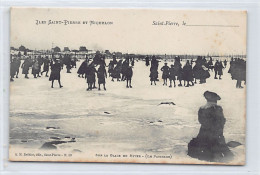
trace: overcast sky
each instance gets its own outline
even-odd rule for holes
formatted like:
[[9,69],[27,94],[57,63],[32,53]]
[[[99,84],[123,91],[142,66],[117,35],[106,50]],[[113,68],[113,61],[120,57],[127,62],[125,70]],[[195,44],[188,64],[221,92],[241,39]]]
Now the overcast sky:
[[[118,51],[125,53],[156,54],[246,54],[246,12],[242,11],[208,11],[168,10],[155,10],[97,9],[65,9],[13,8],[11,11],[11,46],[18,47],[22,45],[30,49],[51,49],[52,46],[59,46],[62,50],[66,45],[71,49],[79,49],[80,46],[86,46],[88,49]],[[49,20],[55,21],[56,20],[80,21],[81,24],[70,24],[72,25],[56,24],[48,25]],[[113,22],[113,25],[96,25],[82,24],[82,21],[98,21]],[[164,22],[167,21],[178,23],[180,26],[172,25],[152,25],[156,21]],[[42,24],[36,25],[36,20],[46,21],[46,24]],[[187,26],[182,25],[184,20]]]

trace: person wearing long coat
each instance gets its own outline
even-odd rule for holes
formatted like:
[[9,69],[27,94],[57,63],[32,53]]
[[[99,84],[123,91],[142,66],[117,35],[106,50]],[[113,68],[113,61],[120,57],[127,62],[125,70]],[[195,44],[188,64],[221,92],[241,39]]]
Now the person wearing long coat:
[[102,90],[100,88],[100,86],[102,83],[103,85],[104,90],[106,90],[105,84],[106,84],[105,78],[107,78],[107,73],[105,67],[105,65],[103,64],[101,64],[98,69],[97,72],[98,82],[99,86],[98,90]]
[[174,87],[176,87],[175,80],[176,80],[175,75],[176,77],[175,72],[174,65],[171,65],[171,68],[169,70],[169,75],[170,87],[169,85],[170,89],[172,86],[172,80],[174,83]]
[[122,67],[122,60],[121,60],[117,62],[117,64],[113,70],[112,75],[111,73],[112,79],[113,82],[115,77],[117,79],[117,81],[121,81],[120,80],[121,75],[120,75]]
[[151,86],[153,81],[155,86],[156,84],[156,82],[158,78],[158,71],[156,67],[152,67],[151,65],[150,71],[150,75],[149,75],[151,83]]
[[35,59],[32,66],[32,73],[34,77],[35,78],[40,77],[39,74],[40,70],[40,66],[38,61],[39,60]]
[[[186,64],[183,68],[183,77],[184,81],[186,81],[187,82],[186,87],[189,87],[190,86],[189,82],[193,83],[191,85],[193,86],[194,85],[193,80],[193,72],[192,67],[189,62],[189,60],[187,60]],[[185,82],[184,82],[184,86],[185,86]]]
[[179,82],[178,86],[182,86],[181,80],[182,82],[183,78],[183,73],[182,64],[180,62],[180,58],[179,57],[175,57],[174,67],[176,76],[178,77],[176,78],[180,81]]
[[207,91],[203,94],[207,101],[207,104],[201,107],[198,112],[198,119],[201,125],[200,130],[198,136],[190,141],[188,145],[188,155],[192,157],[200,160],[204,160],[212,162],[223,162],[230,161],[233,157],[233,153],[229,149],[226,143],[224,138],[223,131],[226,120],[224,116],[222,106],[217,105],[217,101],[221,99],[218,94],[213,92]]
[[79,78],[81,76],[83,79],[84,77],[85,72],[86,74],[86,69],[88,65],[88,59],[86,56],[86,58],[81,64],[77,72]]
[[50,60],[49,60],[48,56],[46,56],[43,61],[43,71],[41,72],[41,76],[45,71],[46,73],[45,77],[48,77],[49,68],[50,64]]
[[60,88],[64,87],[61,85],[60,79],[61,63],[59,61],[61,60],[56,59],[54,64],[51,64],[51,73],[49,79],[49,81],[53,81],[52,82],[51,88],[53,88],[54,80],[58,80],[58,81]]
[[26,58],[23,63],[21,67],[22,69],[22,74],[25,74],[25,78],[27,78],[28,80],[29,76],[28,78],[29,69],[31,66],[31,62],[29,58]]
[[219,76],[219,80],[221,80],[221,76],[223,75],[223,70],[224,66],[223,65],[221,60],[217,66],[217,71]]
[[132,88],[131,82],[133,74],[132,66],[129,66],[129,64],[126,70],[126,73],[125,74],[127,83],[126,87],[128,88]]
[[15,72],[16,78],[18,78],[19,70],[21,63],[21,61],[20,57],[17,57],[14,62],[15,62]]
[[161,70],[163,73],[162,72],[162,76],[163,82],[164,80],[163,86],[166,85],[167,87],[167,80],[169,77],[169,66],[168,68],[167,63],[165,63],[165,64],[161,69]]
[[15,57],[13,60],[12,57],[10,57],[10,81],[15,81],[13,79],[15,75]]

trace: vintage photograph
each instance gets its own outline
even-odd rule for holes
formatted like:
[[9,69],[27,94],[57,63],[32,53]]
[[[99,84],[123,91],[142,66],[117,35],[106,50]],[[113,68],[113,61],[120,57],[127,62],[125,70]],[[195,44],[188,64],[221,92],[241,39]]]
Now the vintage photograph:
[[10,12],[10,80],[9,146],[9,161],[92,162],[143,163],[245,165],[246,129],[246,76],[247,12],[242,10],[199,10],[147,9],[49,8],[11,7]]

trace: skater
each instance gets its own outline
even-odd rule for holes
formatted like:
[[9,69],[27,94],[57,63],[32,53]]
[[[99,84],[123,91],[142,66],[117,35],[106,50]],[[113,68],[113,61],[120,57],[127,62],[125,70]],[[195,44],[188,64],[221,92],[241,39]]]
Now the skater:
[[102,90],[100,89],[100,85],[103,84],[104,91],[105,89],[106,91],[105,82],[106,84],[105,79],[106,77],[107,79],[107,73],[106,72],[105,65],[103,64],[101,64],[98,69],[97,74],[99,87],[98,90]]
[[114,81],[114,77],[115,79],[116,77],[117,81],[120,81],[121,76],[120,76],[122,64],[122,60],[119,60],[116,66],[113,70],[112,76],[112,80],[110,81]]
[[188,145],[188,155],[192,157],[200,160],[204,160],[212,162],[223,162],[230,161],[233,157],[233,153],[231,152],[226,144],[223,132],[224,127],[226,120],[224,116],[222,106],[217,105],[217,101],[221,99],[216,93],[207,91],[203,94],[207,101],[207,105],[200,107],[198,114],[198,119],[201,125],[201,127],[198,136],[190,141]]
[[127,83],[126,87],[128,88],[132,88],[131,82],[133,74],[132,66],[129,66],[129,64],[126,70],[126,75],[125,73]]
[[52,81],[51,88],[53,88],[53,86],[54,80],[58,80],[58,81],[60,88],[64,87],[61,85],[60,76],[61,66],[60,61],[59,59],[55,59],[54,62],[56,63],[52,64],[51,65],[51,73],[49,79],[49,81]]
[[149,66],[150,65],[150,61],[148,55],[145,57],[146,66]]
[[[189,62],[189,60],[187,60],[186,64],[183,68],[183,73],[184,85],[185,87],[193,86],[194,85],[193,80],[193,76],[192,67]],[[186,85],[186,86],[185,85],[185,80],[187,84]],[[190,82],[192,83],[190,86]]]
[[158,71],[156,67],[151,67],[150,70],[150,77],[149,75],[151,84],[152,85],[153,81],[155,86],[156,84],[156,82],[158,78]]
[[166,85],[167,87],[167,80],[169,77],[169,66],[168,68],[167,63],[165,63],[163,67],[162,66],[161,70],[163,73],[162,72],[162,76],[163,82],[164,80],[163,86]]
[[96,88],[95,83],[96,79],[95,78],[96,68],[95,70],[94,62],[91,62],[89,66],[88,65],[86,71],[86,75],[85,77],[87,78],[87,82],[88,86],[87,91],[91,90],[95,88]]
[[224,63],[224,68],[226,68],[227,64],[227,60],[225,58]]
[[22,69],[22,74],[25,74],[25,78],[29,79],[28,75],[29,71],[29,69],[31,66],[31,62],[29,58],[26,58],[23,63],[21,67]]
[[77,72],[79,78],[80,77],[84,78],[84,74],[87,72],[85,72],[88,65],[88,61],[89,61],[87,56],[80,66]]
[[223,74],[223,68],[224,68],[221,60],[217,66],[217,71],[219,76],[219,80],[223,79],[221,77]]
[[110,78],[111,77],[114,69],[114,64],[112,60],[109,62],[108,68],[108,72]]
[[219,61],[217,60],[214,66],[214,69],[215,75],[214,79],[219,79],[217,78],[218,72],[219,67],[218,69],[219,66]]
[[71,71],[71,60],[70,55],[66,54],[64,57],[64,64],[66,65],[67,73],[71,73],[70,69]]
[[182,82],[183,79],[183,73],[182,66],[180,62],[180,57],[177,56],[175,57],[174,68],[176,72],[175,74],[177,75],[177,80],[178,78],[179,82],[178,86],[182,86],[181,80]]
[[126,79],[126,71],[129,65],[129,62],[127,58],[123,63],[122,66],[121,72],[122,76],[121,81],[125,81]]
[[19,70],[21,63],[21,61],[20,57],[16,57],[14,61],[15,63],[15,72],[16,78],[18,78]]
[[16,67],[15,63],[15,59],[12,59],[12,55],[10,58],[10,81],[14,81],[14,79],[13,79],[15,75],[15,65]]
[[170,86],[169,86],[171,89],[172,85],[172,80],[174,83],[174,87],[176,87],[175,80],[176,80],[175,76],[175,72],[174,65],[171,65],[171,68],[169,70],[169,76]]
[[50,61],[48,57],[47,55],[43,61],[43,72],[42,70],[41,75],[45,72],[46,72],[45,77],[50,77],[48,75],[49,69]]
[[34,77],[35,78],[40,77],[39,72],[40,72],[40,68],[39,64],[38,59],[35,58],[35,59],[32,66],[32,73]]

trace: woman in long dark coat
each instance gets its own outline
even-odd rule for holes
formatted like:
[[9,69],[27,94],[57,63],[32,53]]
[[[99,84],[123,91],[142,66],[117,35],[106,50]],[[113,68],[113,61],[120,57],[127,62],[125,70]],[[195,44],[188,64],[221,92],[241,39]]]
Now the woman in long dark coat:
[[21,67],[22,69],[22,74],[25,74],[25,78],[27,78],[28,80],[29,76],[28,78],[29,69],[31,65],[31,60],[30,62],[29,58],[26,58],[23,63]]
[[157,67],[153,66],[151,66],[150,71],[150,76],[149,74],[151,84],[151,86],[153,81],[155,86],[156,84],[156,82],[158,78],[158,72]]
[[86,68],[88,65],[88,58],[86,57],[85,61],[83,61],[79,68],[77,72],[79,78],[81,76],[83,79],[84,77],[85,72],[86,74]]
[[97,74],[99,87],[98,90],[102,90],[100,88],[100,86],[102,83],[105,91],[106,89],[105,85],[106,81],[105,83],[105,78],[107,78],[107,73],[105,67],[105,65],[103,64],[101,64],[98,69]]
[[[194,85],[193,80],[193,74],[192,67],[189,62],[189,60],[187,60],[186,64],[183,68],[183,77],[184,81],[186,81],[187,82],[186,87],[189,87],[190,85],[189,83],[191,82],[192,83],[191,86],[192,86]],[[184,86],[185,86],[185,82],[184,82]]]
[[61,65],[58,59],[56,59],[54,64],[51,65],[51,73],[49,79],[49,81],[53,81],[52,82],[51,88],[53,88],[53,86],[54,80],[58,80],[58,81],[60,88],[64,87],[61,85],[60,78]]
[[50,61],[48,57],[47,55],[43,61],[43,71],[41,72],[41,76],[45,71],[46,73],[45,77],[49,77],[48,76],[49,69]]
[[171,89],[172,85],[172,80],[174,83],[174,87],[176,87],[175,80],[176,80],[175,76],[175,72],[174,65],[171,65],[171,68],[169,70],[169,76],[170,86],[169,86]]
[[188,155],[194,158],[214,162],[225,162],[230,160],[233,158],[233,154],[229,149],[225,142],[225,139],[223,135],[223,131],[226,120],[224,116],[222,106],[217,105],[217,101],[221,99],[216,93],[207,91],[203,94],[207,101],[207,104],[201,107],[198,112],[198,119],[201,125],[199,133],[197,137],[192,139],[188,145]]

